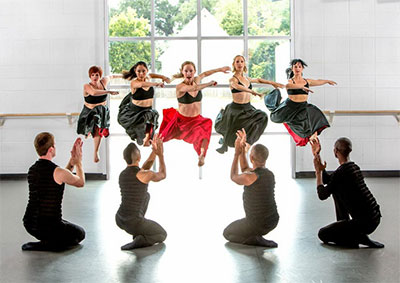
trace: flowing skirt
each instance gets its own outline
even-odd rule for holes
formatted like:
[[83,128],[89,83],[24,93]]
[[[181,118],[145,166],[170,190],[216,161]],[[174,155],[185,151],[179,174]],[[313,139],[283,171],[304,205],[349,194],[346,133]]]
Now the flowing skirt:
[[268,122],[268,117],[266,113],[254,107],[249,103],[243,104],[238,104],[233,102],[225,107],[225,109],[222,109],[218,115],[215,122],[215,131],[223,136],[220,141],[220,144],[233,147],[236,139],[236,134],[237,130],[244,128],[247,135],[247,142],[251,144],[255,143],[260,137],[263,134]]
[[156,110],[151,107],[140,107],[136,105],[131,102],[132,98],[131,92],[121,101],[119,108],[118,119],[119,124],[124,128],[132,140],[136,140],[139,145],[143,145],[143,140],[147,132],[149,132],[152,138],[154,132],[158,127],[158,120],[159,114]]
[[293,138],[297,146],[304,146],[309,142],[309,137],[316,132],[319,134],[326,128],[330,126],[325,116],[319,108],[307,102],[294,102],[288,98],[280,104],[275,109],[271,111],[270,117],[272,122],[279,123],[284,123],[284,125],[287,129],[289,133]]
[[98,105],[92,109],[88,108],[89,107],[84,106],[79,116],[77,124],[77,133],[84,135],[87,137],[90,133],[94,137],[96,133],[103,137],[108,137],[109,133],[110,119],[110,115],[109,108],[105,105]]
[[183,140],[188,143],[193,144],[193,146],[198,155],[202,154],[201,153],[201,148],[203,140],[206,140],[205,146],[204,157],[207,151],[211,135],[212,123],[211,119],[205,118],[200,115],[193,117],[187,117],[180,114],[176,109],[173,108],[163,109],[163,120],[161,124],[159,132],[164,142],[174,139]]

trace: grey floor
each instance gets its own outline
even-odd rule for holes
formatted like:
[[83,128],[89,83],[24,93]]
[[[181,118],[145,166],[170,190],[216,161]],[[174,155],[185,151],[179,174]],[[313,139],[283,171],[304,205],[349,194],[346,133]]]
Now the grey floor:
[[[165,243],[131,252],[120,251],[120,246],[130,241],[130,236],[116,226],[114,216],[120,201],[117,175],[124,166],[121,157],[122,145],[126,145],[127,139],[112,144],[111,179],[107,181],[89,181],[83,189],[67,187],[64,196],[63,217],[85,228],[86,238],[80,247],[61,253],[33,252],[22,252],[20,248],[24,242],[35,240],[24,231],[21,220],[27,203],[27,181],[0,181],[0,282],[202,282],[244,282],[248,283],[269,282],[400,282],[400,218],[399,207],[400,178],[370,178],[365,180],[381,206],[383,216],[381,225],[370,237],[386,244],[385,249],[342,249],[321,244],[317,238],[317,229],[335,220],[332,199],[322,202],[317,198],[314,179],[294,180],[290,178],[288,164],[288,155],[271,150],[270,167],[276,176],[276,198],[281,218],[278,227],[266,237],[279,243],[277,249],[266,249],[226,243],[221,233],[228,223],[244,216],[241,197],[242,188],[232,183],[229,178],[232,150],[223,156],[215,154],[215,141],[211,146],[203,172],[203,179],[199,180],[195,156],[192,148],[184,143],[172,141],[165,146],[168,175],[166,180],[149,186],[151,197],[147,217],[160,223],[169,233]],[[287,149],[288,136],[279,141]],[[266,144],[274,139],[269,137]]]

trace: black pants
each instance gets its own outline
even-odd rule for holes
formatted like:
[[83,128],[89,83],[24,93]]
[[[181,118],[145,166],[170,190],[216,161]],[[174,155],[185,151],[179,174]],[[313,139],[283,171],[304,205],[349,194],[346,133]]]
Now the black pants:
[[245,244],[248,240],[253,238],[257,236],[261,236],[265,235],[271,231],[276,227],[278,223],[278,219],[272,221],[267,225],[263,225],[263,227],[256,225],[245,218],[243,218],[233,222],[226,227],[223,233],[224,236],[228,241],[236,243]]
[[[115,218],[116,220],[116,224],[122,229],[133,236],[134,239],[137,235],[142,235],[145,239],[148,245],[152,245],[163,242],[167,236],[167,232],[163,228],[163,227],[156,222],[152,220],[147,219],[143,217],[133,217],[130,219],[123,218],[117,213]],[[147,210],[149,200],[149,196],[148,194],[146,201],[141,209],[139,214],[144,216]]]
[[353,246],[358,245],[361,236],[371,234],[378,226],[380,222],[380,216],[370,221],[355,219],[350,219],[349,214],[340,201],[333,195],[335,206],[336,216],[338,221],[324,227],[319,230],[318,237],[325,243],[333,243],[344,246]]
[[25,226],[27,232],[39,240],[47,244],[53,248],[65,248],[79,244],[85,237],[85,232],[83,228],[79,226],[69,222],[65,220],[61,220],[61,222],[59,223],[41,227],[40,228]]

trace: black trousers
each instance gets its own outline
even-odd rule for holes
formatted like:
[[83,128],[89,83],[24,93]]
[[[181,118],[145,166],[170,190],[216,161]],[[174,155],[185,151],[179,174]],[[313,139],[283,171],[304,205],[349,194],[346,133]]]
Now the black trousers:
[[279,218],[268,223],[268,225],[259,226],[254,223],[250,222],[247,218],[243,218],[233,222],[226,227],[223,233],[224,236],[228,241],[236,243],[245,244],[254,237],[258,236],[262,236],[267,234],[271,231],[277,226]]
[[369,221],[365,220],[357,219],[350,219],[348,212],[340,201],[333,195],[335,206],[336,215],[337,221],[320,229],[318,235],[321,241],[325,243],[334,243],[339,245],[348,246],[353,246],[358,245],[361,236],[371,234],[378,226],[380,222],[380,217],[378,217]]
[[[152,245],[154,244],[163,242],[167,237],[167,233],[161,225],[156,222],[152,220],[147,219],[143,217],[133,217],[129,219],[123,218],[117,213],[115,218],[116,220],[116,224],[122,229],[133,236],[134,239],[137,235],[142,235],[145,239],[148,245]],[[139,214],[144,216],[147,210],[148,204],[150,198],[148,194],[146,200]]]
[[60,248],[60,249],[76,245],[80,243],[85,237],[85,232],[83,228],[79,226],[69,222],[65,220],[61,220],[61,222],[56,224],[52,224],[48,226],[36,227],[25,226],[27,232],[39,240],[45,243],[54,248]]

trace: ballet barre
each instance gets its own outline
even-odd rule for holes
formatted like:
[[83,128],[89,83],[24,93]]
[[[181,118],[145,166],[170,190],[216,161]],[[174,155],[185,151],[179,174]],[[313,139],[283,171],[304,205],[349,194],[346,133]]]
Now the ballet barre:
[[0,126],[3,126],[6,119],[9,118],[18,118],[37,117],[67,117],[68,121],[70,125],[74,122],[73,117],[77,117],[81,114],[77,112],[73,112],[71,113],[8,113],[4,114],[0,113]]
[[323,113],[329,118],[329,122],[332,123],[334,115],[335,116],[393,116],[399,124],[400,126],[400,110],[324,110]]

